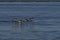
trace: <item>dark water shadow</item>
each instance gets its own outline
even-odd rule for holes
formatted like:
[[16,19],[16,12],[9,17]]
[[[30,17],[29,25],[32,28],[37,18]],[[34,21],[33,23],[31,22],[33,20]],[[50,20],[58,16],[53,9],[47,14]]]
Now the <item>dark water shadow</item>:
[[51,40],[60,40],[60,36],[59,37],[55,37],[54,39]]

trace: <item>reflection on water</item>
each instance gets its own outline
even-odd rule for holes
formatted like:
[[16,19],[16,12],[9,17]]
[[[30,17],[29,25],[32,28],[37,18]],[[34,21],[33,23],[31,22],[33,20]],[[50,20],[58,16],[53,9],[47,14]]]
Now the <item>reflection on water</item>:
[[[15,39],[17,37],[18,40],[36,40],[36,37],[32,37],[35,35],[31,34],[30,30],[31,31],[32,31],[34,26],[33,24],[33,20],[32,22],[29,22],[17,23],[16,22],[12,23],[12,25],[11,30],[12,28],[11,32],[12,30],[11,35],[13,36],[11,36],[13,39],[10,38],[11,40],[15,40],[14,39],[17,40]],[[14,38],[14,37],[15,37],[15,38]]]
[[21,32],[22,26],[22,24],[14,22],[13,24],[12,22],[12,30],[10,30],[14,33]]
[[33,24],[33,20],[32,22],[25,22],[21,23],[13,22],[12,23],[11,31],[15,33],[22,32],[32,31],[34,26]]

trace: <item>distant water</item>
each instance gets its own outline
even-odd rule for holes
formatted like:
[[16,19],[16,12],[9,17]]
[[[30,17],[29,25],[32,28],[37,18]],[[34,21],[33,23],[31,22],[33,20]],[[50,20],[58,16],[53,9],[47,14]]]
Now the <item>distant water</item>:
[[30,22],[26,22],[21,24],[17,23],[7,22],[0,22],[0,40],[60,40],[60,2],[1,2],[0,5],[0,21],[3,20],[7,20],[11,21],[13,17],[14,18],[17,18],[17,20],[27,18],[34,17],[34,21]]

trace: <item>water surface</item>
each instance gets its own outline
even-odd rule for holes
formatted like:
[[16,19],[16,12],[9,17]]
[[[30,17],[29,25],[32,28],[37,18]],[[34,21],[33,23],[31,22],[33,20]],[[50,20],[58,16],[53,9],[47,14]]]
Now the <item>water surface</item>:
[[17,2],[19,3],[15,2],[10,2],[12,3],[8,2],[6,2],[2,3],[1,1],[0,6],[0,21],[3,20],[7,20],[11,21],[13,17],[14,18],[17,18],[17,20],[27,18],[34,17],[34,21],[32,22],[26,22],[21,24],[9,22],[0,22],[0,40],[60,40],[60,10],[59,12],[60,8],[60,3],[58,2]]

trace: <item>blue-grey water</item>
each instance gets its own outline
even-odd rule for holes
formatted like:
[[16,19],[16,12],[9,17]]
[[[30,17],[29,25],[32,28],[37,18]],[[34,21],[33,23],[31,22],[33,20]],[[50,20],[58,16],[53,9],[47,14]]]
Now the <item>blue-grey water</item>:
[[34,20],[31,22],[23,22],[22,24],[9,22],[0,22],[0,40],[60,40],[60,2],[0,2],[0,21],[6,21],[4,20],[10,21],[14,18],[18,18],[16,19],[19,20],[23,19],[24,20],[26,18],[34,17]]

